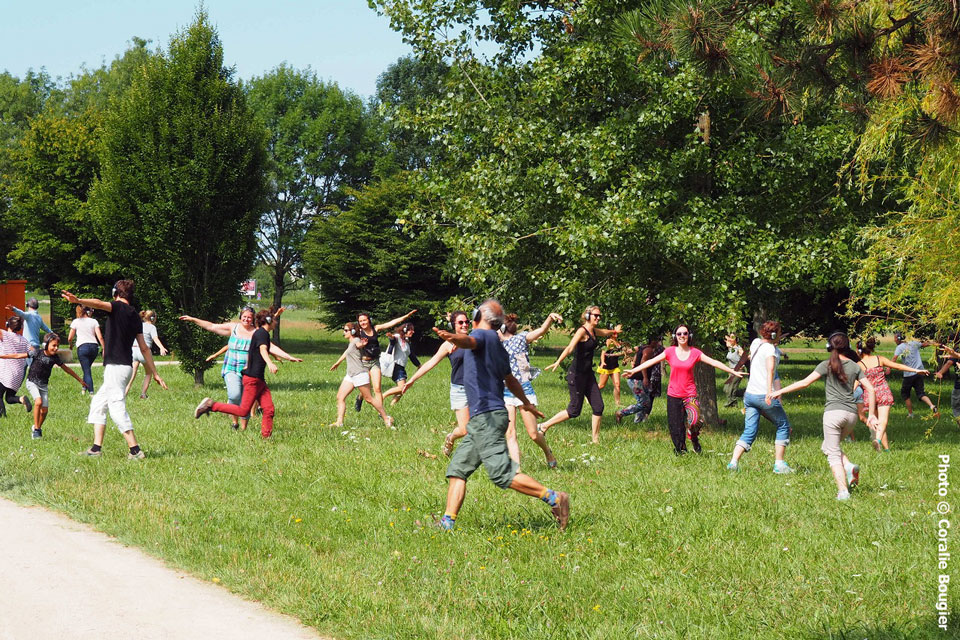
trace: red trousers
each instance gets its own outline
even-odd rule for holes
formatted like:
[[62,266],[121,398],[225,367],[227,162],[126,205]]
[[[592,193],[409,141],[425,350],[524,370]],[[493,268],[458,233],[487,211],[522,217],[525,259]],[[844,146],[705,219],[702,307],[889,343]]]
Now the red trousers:
[[243,391],[240,406],[217,402],[213,404],[212,411],[224,413],[240,417],[249,415],[254,402],[258,401],[262,410],[262,420],[261,435],[267,439],[272,433],[275,410],[270,390],[266,386],[265,380],[244,375],[242,379]]

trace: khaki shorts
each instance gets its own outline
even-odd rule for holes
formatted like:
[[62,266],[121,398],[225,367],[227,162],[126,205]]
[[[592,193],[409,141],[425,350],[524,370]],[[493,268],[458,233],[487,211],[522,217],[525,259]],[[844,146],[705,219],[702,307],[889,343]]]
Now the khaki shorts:
[[490,479],[497,487],[508,489],[517,473],[518,465],[509,456],[505,436],[508,423],[508,415],[506,409],[498,409],[471,417],[467,425],[468,434],[459,444],[447,469],[446,476],[466,480],[482,464],[485,468]]

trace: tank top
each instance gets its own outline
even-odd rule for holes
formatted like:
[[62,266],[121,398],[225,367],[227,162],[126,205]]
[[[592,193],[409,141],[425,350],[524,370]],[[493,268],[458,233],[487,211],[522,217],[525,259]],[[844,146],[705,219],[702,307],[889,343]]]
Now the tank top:
[[448,356],[451,364],[451,384],[463,385],[463,361],[466,351],[460,348],[457,348]]
[[597,343],[595,336],[585,329],[587,335],[587,339],[576,344],[574,351],[574,360],[569,372],[579,376],[588,374],[592,372],[594,354]]
[[239,325],[235,325],[228,341],[228,348],[225,354],[223,365],[221,371],[221,376],[231,372],[241,375],[242,370],[246,368],[251,338],[243,338],[238,333]]
[[620,355],[611,355],[610,352],[604,352],[601,357],[602,361],[602,368],[608,370],[612,370],[618,368],[620,364]]
[[367,339],[367,343],[360,350],[363,360],[370,360],[379,359],[381,351],[380,345],[378,339],[378,334],[374,328],[372,335],[364,333],[362,329],[360,331],[360,337]]

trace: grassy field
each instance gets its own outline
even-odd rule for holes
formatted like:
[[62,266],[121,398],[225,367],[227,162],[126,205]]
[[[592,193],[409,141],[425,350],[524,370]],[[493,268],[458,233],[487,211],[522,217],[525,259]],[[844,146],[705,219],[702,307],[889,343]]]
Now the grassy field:
[[[274,437],[261,441],[256,418],[248,432],[233,432],[225,415],[194,419],[191,411],[204,395],[226,399],[217,369],[208,372],[203,390],[173,366],[162,369],[171,391],[152,389],[147,401],[131,396],[129,405],[147,460],[128,464],[121,436],[110,426],[102,460],[89,460],[76,455],[89,445],[92,430],[84,423],[88,404],[74,380],[56,370],[51,378],[51,407],[42,442],[30,440],[27,414],[14,406],[0,428],[0,491],[13,498],[59,510],[188,571],[291,615],[336,638],[944,638],[935,628],[936,568],[936,455],[959,452],[960,432],[947,414],[937,422],[931,438],[923,437],[933,420],[907,420],[901,404],[893,410],[890,431],[893,453],[881,455],[872,451],[863,428],[845,451],[862,466],[862,484],[848,504],[837,503],[829,470],[819,449],[823,386],[818,384],[786,401],[794,432],[787,460],[799,471],[791,476],[772,475],[773,439],[769,422],[736,476],[724,469],[743,422],[739,410],[722,410],[728,426],[704,433],[704,455],[676,459],[671,452],[662,397],[649,423],[616,425],[605,419],[599,446],[590,446],[588,415],[556,427],[548,434],[561,465],[551,473],[533,444],[522,436],[523,469],[549,486],[572,494],[572,516],[567,532],[560,534],[543,503],[494,487],[481,471],[469,482],[466,502],[454,534],[442,534],[432,526],[445,504],[445,458],[435,456],[454,419],[447,406],[448,366],[443,363],[396,407],[397,429],[387,429],[368,406],[359,414],[349,411],[344,429],[326,427],[335,419],[334,395],[342,373],[327,370],[344,344],[311,325],[311,313],[297,310],[284,318],[290,346],[306,359],[302,364],[283,363],[278,377],[268,379],[278,407]],[[566,388],[559,374],[546,374],[535,382],[543,410],[549,414],[566,406]],[[824,352],[799,350],[780,371],[786,382],[805,376]],[[932,382],[927,386],[948,409],[950,387]],[[532,360],[540,367],[550,362],[556,351],[541,347]],[[604,394],[612,417],[610,388]]]

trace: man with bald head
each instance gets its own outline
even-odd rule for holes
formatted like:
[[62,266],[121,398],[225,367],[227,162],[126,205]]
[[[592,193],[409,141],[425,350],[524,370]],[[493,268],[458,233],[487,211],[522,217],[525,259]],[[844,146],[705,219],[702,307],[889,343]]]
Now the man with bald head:
[[502,489],[510,488],[523,494],[539,498],[550,506],[561,530],[565,528],[569,515],[569,495],[548,489],[526,474],[518,473],[518,464],[509,457],[505,435],[508,424],[508,415],[503,399],[504,383],[523,404],[524,409],[542,417],[536,406],[529,403],[520,383],[511,373],[508,356],[496,332],[504,322],[503,310],[499,302],[491,299],[484,302],[473,313],[473,330],[469,335],[457,334],[434,328],[438,336],[464,350],[464,383],[470,416],[467,426],[468,434],[457,449],[447,469],[446,475],[449,482],[446,509],[439,526],[446,530],[452,530],[464,499],[467,479],[482,464],[491,480]]

